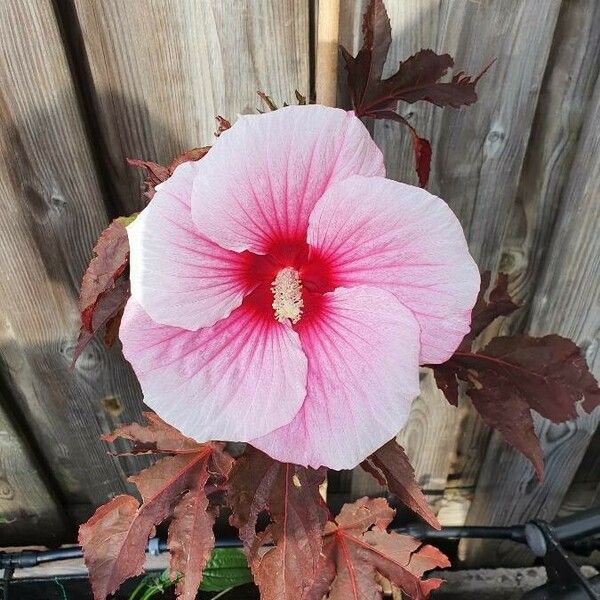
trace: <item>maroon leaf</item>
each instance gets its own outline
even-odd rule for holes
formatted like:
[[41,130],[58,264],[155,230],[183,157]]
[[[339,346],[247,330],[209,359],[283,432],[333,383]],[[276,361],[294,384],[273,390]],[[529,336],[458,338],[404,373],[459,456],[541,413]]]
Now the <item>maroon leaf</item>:
[[367,105],[369,96],[381,81],[382,73],[392,39],[390,21],[383,0],[371,0],[364,15],[362,24],[363,44],[356,57],[352,57],[350,53],[341,45],[341,51],[345,62],[348,75],[348,85],[353,105],[358,116],[366,115],[362,108]]
[[466,75],[462,72],[456,73],[448,83],[439,81],[455,63],[448,54],[439,55],[430,49],[423,49],[405,61],[400,63],[399,70],[389,78],[381,82],[378,92],[378,98],[374,101],[379,103],[381,107],[395,107],[397,101],[401,100],[410,103],[422,100],[427,101],[441,107],[452,107],[457,108],[474,103],[477,99],[475,88],[476,84],[489,67],[489,65],[476,77]]
[[143,170],[146,176],[145,180],[143,181],[144,191],[143,195],[148,201],[151,200],[154,195],[156,186],[167,179],[170,175],[167,167],[153,162],[140,159],[135,159],[127,158],[127,163],[131,166]]
[[298,105],[305,105],[307,104],[307,100],[305,96],[304,96],[297,90],[295,90],[295,95]]
[[231,128],[231,123],[226,119],[221,116],[217,116],[216,118],[218,126],[216,131],[215,132],[215,137],[219,137],[223,132],[230,128]]
[[146,177],[143,183],[145,190],[143,195],[149,202],[153,197],[155,192],[155,188],[158,184],[163,182],[171,176],[177,166],[185,162],[196,161],[204,157],[210,149],[210,145],[205,147],[194,148],[185,152],[178,156],[167,166],[160,165],[154,162],[138,159],[127,159],[127,163],[131,166],[145,171]]
[[428,365],[433,371],[437,387],[443,392],[448,402],[457,408],[459,401],[459,382],[457,377],[457,373],[452,356],[449,360],[444,363],[436,365]]
[[[458,384],[448,382],[452,375],[464,382],[475,407],[489,426],[499,430],[508,442],[522,452],[532,463],[539,478],[543,478],[543,463],[539,443],[534,433],[530,409],[534,409],[542,416],[557,424],[577,417],[576,404],[583,399],[582,408],[589,412],[600,404],[600,390],[579,348],[572,341],[557,335],[535,338],[525,335],[495,337],[490,343],[478,352],[457,351],[444,365],[432,367],[439,385],[452,388]],[[457,392],[455,387],[450,394]]]
[[[249,446],[243,456],[236,462],[227,485],[227,499],[232,511],[230,521],[238,529],[249,559],[249,563],[264,600],[279,598],[304,598],[313,585],[318,572],[319,559],[322,546],[322,532],[327,519],[327,510],[319,493],[319,486],[325,478],[325,470],[315,470],[276,461]],[[256,530],[258,515],[267,510],[271,521],[266,530],[257,535]],[[272,539],[276,545],[260,556],[258,551],[261,545]]]
[[470,332],[465,337],[460,347],[461,350],[470,350],[473,342],[495,319],[501,316],[506,316],[517,310],[520,306],[513,301],[508,292],[508,275],[503,273],[498,274],[494,287],[491,289],[491,275],[490,271],[484,271],[481,276],[481,284],[479,294],[475,305],[472,311],[471,324]]
[[352,57],[344,47],[342,52],[348,74],[348,83],[353,104],[357,116],[372,116],[379,111],[395,110],[398,101],[402,100],[411,103],[422,100],[441,106],[459,107],[471,104],[477,100],[475,86],[491,64],[476,77],[469,76],[460,71],[447,82],[439,81],[455,65],[452,57],[447,54],[439,55],[430,49],[424,49],[399,64],[398,70],[386,79],[382,79],[383,70],[391,43],[391,32],[389,18],[382,0],[371,0],[364,15],[363,22],[363,44],[356,57]]
[[386,486],[389,491],[394,494],[408,507],[434,528],[440,529],[440,524],[428,504],[415,478],[414,471],[403,449],[395,440],[391,440],[361,463],[361,467],[375,477],[381,485]]
[[199,446],[197,442],[183,435],[175,428],[161,420],[154,412],[144,412],[143,416],[147,424],[143,425],[132,423],[121,427],[112,432],[101,437],[103,441],[110,443],[120,438],[132,442],[132,450],[127,454],[144,453],[159,453],[174,454],[186,452],[196,452]]
[[121,217],[114,220],[101,234],[93,250],[94,255],[83,277],[79,301],[79,308],[81,316],[81,325],[79,337],[73,356],[73,366],[86,346],[100,330],[106,327],[106,342],[112,342],[124,307],[130,295],[129,284],[126,274],[129,261],[129,246],[126,227],[137,215],[129,217]]
[[74,366],[77,360],[85,348],[102,328],[105,328],[105,342],[107,346],[111,346],[114,341],[124,308],[130,295],[130,286],[128,278],[121,277],[114,286],[99,295],[93,307],[93,311],[90,326],[91,330],[81,327],[76,346],[73,353],[72,367]]
[[[94,256],[83,277],[79,302],[81,317],[81,328],[73,355],[72,367],[84,349],[100,330],[105,329],[104,340],[107,346],[113,343],[117,335],[124,307],[130,295],[127,269],[129,262],[129,247],[126,226],[136,218],[137,213],[128,217],[117,218],[102,232],[94,249]],[[203,147],[190,150],[178,156],[167,167],[148,161],[128,159],[128,164],[145,170],[147,175],[145,196],[149,201],[154,194],[154,187],[168,178],[181,163],[198,160],[206,154],[210,147]]]
[[[257,91],[258,96],[259,96],[268,109],[271,111],[277,110],[277,106],[271,97],[269,96],[265,93],[261,91]],[[259,112],[261,112],[260,109]]]
[[415,166],[420,186],[424,188],[427,186],[429,179],[432,153],[431,144],[427,139],[419,137],[414,127],[402,116],[391,110],[374,112],[371,116],[377,119],[384,119],[393,120],[403,125],[409,129],[411,136],[415,158]]
[[178,433],[155,416],[147,414],[149,426],[130,425],[122,428],[107,438],[123,437],[139,445],[150,444],[164,452],[175,451],[175,455],[163,458],[147,469],[130,478],[140,492],[142,503],[132,496],[121,495],[99,508],[89,521],[80,527],[79,538],[89,572],[95,600],[102,600],[115,591],[127,579],[142,572],[147,540],[154,535],[156,526],[173,515],[173,520],[169,529],[168,545],[171,552],[171,574],[186,573],[175,589],[178,597],[188,600],[195,598],[202,574],[202,569],[214,545],[212,530],[214,511],[210,508],[206,493],[209,484],[226,476],[232,461],[223,454],[218,444],[198,444]]
[[344,505],[335,522],[328,523],[325,532],[319,576],[308,598],[312,600],[320,600],[328,591],[327,600],[356,600],[382,598],[382,592],[377,579],[377,574],[384,576],[401,589],[404,597],[414,600],[422,600],[428,598],[431,591],[443,582],[438,579],[421,580],[424,572],[437,567],[446,567],[450,565],[449,561],[440,551],[409,536],[392,533],[387,533],[386,529],[395,514],[384,499],[362,498],[354,503]]
[[124,272],[128,264],[129,248],[126,227],[128,220],[124,218],[118,218],[111,222],[109,226],[102,232],[93,250],[94,255],[83,277],[79,301],[82,328],[93,333],[93,322],[94,310],[98,297],[115,286],[115,282]]
[[424,49],[399,64],[398,70],[386,80],[382,78],[383,70],[392,40],[389,17],[382,0],[371,0],[363,17],[363,44],[355,58],[345,48],[341,48],[348,76],[348,85],[354,110],[358,117],[370,117],[378,119],[392,119],[409,127],[416,161],[416,169],[421,187],[426,187],[429,177],[431,158],[431,147],[429,141],[417,135],[416,130],[395,111],[399,101],[413,103],[420,100],[430,102],[441,107],[450,106],[455,108],[471,104],[477,100],[475,86],[491,64],[476,77],[466,75],[462,72],[455,74],[450,81],[439,81],[455,63],[449,54],[438,55],[432,49]]
[[210,474],[208,469],[203,469],[197,476],[190,489],[183,497],[175,508],[172,521],[169,527],[167,545],[171,555],[170,566],[170,575],[172,579],[180,575],[176,588],[176,595],[185,600],[192,600],[196,598],[199,586],[202,580],[204,567],[210,558],[215,541],[213,527],[218,512],[210,506],[205,490]]

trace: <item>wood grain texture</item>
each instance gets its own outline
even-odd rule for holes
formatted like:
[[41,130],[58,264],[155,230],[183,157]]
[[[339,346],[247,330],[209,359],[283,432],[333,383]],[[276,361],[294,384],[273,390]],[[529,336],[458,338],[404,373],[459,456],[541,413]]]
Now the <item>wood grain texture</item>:
[[[600,229],[600,78],[589,103],[579,145],[563,195],[560,210],[531,309],[527,328],[533,334],[538,335],[553,331],[574,339],[584,350],[591,368],[596,377],[600,375]],[[518,453],[507,449],[495,435],[487,452],[468,519],[469,523],[491,523],[498,524],[519,523],[534,516],[551,520],[557,512],[600,420],[600,409],[590,415],[581,415],[576,421],[558,425],[536,416],[535,421],[544,454],[546,477],[542,485],[536,481],[531,467]],[[513,563],[523,564],[527,557],[521,549],[508,544],[473,543],[465,548],[467,561],[480,564]]]
[[140,207],[139,175],[125,164],[125,157],[144,158],[166,163],[186,149],[211,144],[216,126],[216,114],[234,120],[237,114],[253,112],[261,103],[255,91],[265,91],[279,103],[294,101],[295,88],[305,94],[309,91],[309,65],[308,2],[301,0],[267,0],[259,2],[251,0],[129,0],[76,0],[75,4],[89,62],[97,114],[109,153],[108,172],[118,188],[119,200],[124,212],[132,212]]
[[[501,242],[515,195],[535,108],[560,4],[559,0],[514,0],[426,2],[405,0],[386,3],[392,24],[393,42],[387,66],[390,71],[402,60],[424,47],[452,55],[458,68],[474,74],[495,58],[496,62],[478,86],[479,101],[473,105],[459,110],[437,108],[422,104],[400,106],[400,113],[414,125],[422,135],[431,139],[434,150],[429,189],[446,200],[457,214],[466,230],[471,251],[481,268],[496,268],[500,256]],[[388,176],[416,184],[409,138],[394,123],[380,122],[375,125],[375,137],[385,152]]]
[[[399,104],[399,113],[415,126],[419,134],[432,140],[433,151],[432,171],[429,188],[449,203],[464,226],[471,250],[481,268],[496,268],[501,258],[501,243],[515,197],[537,99],[560,5],[559,0],[496,0],[492,2],[391,0],[386,2],[391,21],[393,41],[386,67],[387,74],[392,73],[399,63],[422,48],[431,48],[438,52],[452,54],[458,67],[474,74],[496,57],[496,62],[478,86],[479,99],[476,104],[460,110],[440,109],[425,103]],[[454,491],[475,485],[481,463],[480,453],[487,443],[489,434],[468,405],[447,422],[438,421],[439,430],[427,429],[430,438],[448,440],[457,422],[461,425],[460,434],[456,439],[449,473]],[[381,121],[374,124],[374,137],[384,152],[388,176],[413,184],[417,183],[410,137],[395,123]],[[340,26],[341,42],[356,53],[360,38],[360,10],[346,3]],[[425,463],[450,466],[448,446],[444,444],[428,446]]]
[[[122,467],[108,456],[99,435],[121,422],[136,418],[141,407],[139,391],[131,372],[116,350],[109,353],[96,344],[88,349],[73,372],[69,367],[78,329],[77,298],[80,280],[99,232],[106,226],[107,219],[78,108],[75,92],[50,0],[27,2],[9,0],[0,4],[0,112],[2,126],[0,130],[0,355],[3,364],[2,375],[29,426],[69,505],[68,509],[75,522],[88,516],[93,507],[126,488]],[[122,408],[120,416],[105,411],[101,400],[114,396]]]
[[55,544],[66,537],[69,527],[63,515],[63,510],[46,481],[21,431],[17,429],[6,408],[6,398],[0,393],[0,539],[3,546],[40,542]]
[[570,0],[562,5],[541,91],[521,177],[503,243],[503,253],[500,270],[509,274],[509,290],[513,298],[525,308],[506,321],[504,331],[516,331],[526,325],[529,305],[534,293],[550,240],[562,194],[578,144],[581,127],[600,68],[600,4],[594,0]]
[[[512,296],[525,307],[509,319],[501,319],[494,326],[495,334],[521,331],[526,326],[530,303],[536,288],[559,207],[561,197],[578,144],[581,126],[600,65],[600,6],[592,0],[575,0],[563,3],[558,19],[518,189],[510,215],[503,243],[500,270],[509,274],[509,289]],[[488,430],[477,416],[472,414],[470,423],[463,430],[466,434],[459,442],[459,448],[467,437],[476,443],[471,445],[473,460],[456,466],[454,483],[462,492],[462,511],[468,511],[472,498],[477,500],[468,521],[473,523],[484,516],[479,513],[481,499],[473,493],[472,487],[476,481],[489,439]],[[492,544],[477,544],[462,542],[461,550],[473,564],[484,564],[489,558],[483,550],[479,561],[476,550],[470,551],[469,547],[492,548]],[[502,445],[497,438],[492,438],[495,460],[502,461]],[[582,475],[581,493],[589,495],[590,483],[586,475]],[[506,500],[500,491],[507,481],[503,478],[498,484],[498,504]],[[576,463],[561,465],[572,473],[578,468]],[[494,489],[488,489],[486,503],[493,503]],[[495,508],[488,506],[488,516],[494,513]],[[507,453],[512,456],[513,451],[504,446]],[[468,456],[459,449],[458,455]]]

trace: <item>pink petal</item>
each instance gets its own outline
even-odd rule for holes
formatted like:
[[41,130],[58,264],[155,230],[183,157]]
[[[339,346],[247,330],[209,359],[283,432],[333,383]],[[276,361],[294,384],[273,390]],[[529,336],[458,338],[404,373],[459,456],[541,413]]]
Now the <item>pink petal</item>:
[[470,255],[461,225],[446,203],[422,189],[382,178],[370,178],[355,176],[331,187],[317,204],[310,218],[308,241],[312,250],[331,265],[332,285],[339,286],[371,285],[392,291],[415,315],[421,328],[421,363],[442,363],[452,355],[469,329],[471,311],[477,296],[480,280],[477,266]]
[[419,394],[419,327],[410,310],[403,306],[392,293],[383,290],[364,286],[350,289],[340,288],[323,296],[323,304],[315,316],[301,319],[297,327],[308,361],[307,397],[300,411],[290,423],[250,443],[278,460],[314,467],[323,465],[335,469],[352,468],[395,435],[404,426],[412,400]]
[[194,182],[192,213],[198,228],[208,237],[225,248],[236,251],[249,250],[263,255],[276,243],[304,241],[309,215],[316,202],[329,186],[354,174],[384,175],[382,154],[359,119],[344,110],[315,105],[286,107],[266,114],[241,116],[232,128],[222,134],[206,157],[199,162],[198,176]]
[[242,255],[223,249],[205,237],[196,229],[191,216],[190,202],[193,180],[199,167],[197,162],[190,162],[180,165],[169,179],[156,188],[156,194],[148,206],[128,228],[131,267],[130,272],[132,295],[155,321],[188,329],[196,329],[211,325],[230,314],[232,310],[239,306],[250,289],[243,276],[244,259]]
[[198,441],[216,440],[245,441],[264,434],[290,421],[301,405],[306,392],[307,360],[301,348],[299,336],[291,327],[263,317],[246,301],[227,318],[208,328],[192,331],[155,323],[132,297],[127,304],[120,329],[124,355],[132,365],[141,385],[145,403],[163,419],[186,435]]

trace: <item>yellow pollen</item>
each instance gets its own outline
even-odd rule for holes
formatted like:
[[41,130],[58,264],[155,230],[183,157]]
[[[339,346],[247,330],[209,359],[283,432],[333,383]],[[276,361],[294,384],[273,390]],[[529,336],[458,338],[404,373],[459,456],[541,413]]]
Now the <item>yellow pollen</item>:
[[303,307],[302,290],[302,283],[297,270],[291,267],[287,267],[279,271],[271,285],[271,290],[273,294],[273,301],[272,306],[274,310],[276,320],[283,322],[288,318],[294,325],[298,322],[302,314]]

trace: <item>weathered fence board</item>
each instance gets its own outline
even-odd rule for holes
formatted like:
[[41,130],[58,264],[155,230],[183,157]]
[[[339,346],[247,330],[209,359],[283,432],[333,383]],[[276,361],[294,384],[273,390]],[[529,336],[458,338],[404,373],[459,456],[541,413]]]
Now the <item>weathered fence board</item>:
[[139,178],[125,163],[125,157],[143,158],[166,163],[185,150],[213,143],[217,114],[233,120],[238,113],[254,112],[261,103],[256,91],[265,91],[278,101],[293,101],[295,88],[307,94],[309,81],[309,58],[308,3],[302,0],[229,1],[163,0],[152,2],[144,0],[76,0],[75,4],[89,61],[97,113],[108,152],[110,178],[117,183],[120,201],[124,212],[132,212],[140,207]]
[[[458,111],[449,109],[443,110],[427,105],[400,105],[400,113],[416,127],[420,134],[432,140],[434,154],[429,188],[448,202],[458,215],[466,230],[471,250],[481,267],[496,269],[501,259],[501,243],[515,197],[537,99],[560,7],[559,0],[534,1],[448,2],[386,1],[392,26],[393,42],[386,68],[391,72],[399,62],[420,49],[430,47],[437,51],[451,53],[458,67],[474,74],[495,58],[496,62],[478,86],[480,99],[475,105]],[[467,404],[461,412],[455,411],[445,419],[440,419],[436,432],[429,426],[426,435],[446,441],[440,445],[416,444],[428,450],[428,456],[417,461],[422,465],[446,466],[452,478],[451,488],[471,494],[478,475],[482,456],[489,434]],[[375,138],[384,151],[388,176],[414,184],[416,180],[410,137],[394,123],[378,122],[374,126]],[[355,50],[360,26],[359,10],[349,11],[355,22],[351,25],[347,16],[342,22],[343,41]],[[407,430],[418,436],[412,423],[421,421],[419,405],[415,404]],[[417,474],[424,481],[438,481],[432,486],[438,489],[440,473],[434,478],[418,469]],[[447,441],[459,424],[459,434],[452,445],[456,452],[450,452]],[[429,398],[432,410],[436,400]],[[469,503],[461,509],[464,516]]]
[[6,402],[4,395],[0,393],[0,545],[20,545],[33,542],[55,544],[65,538],[68,533],[68,527],[62,515],[62,507],[46,484],[45,477],[27,445],[22,433],[16,429],[14,423],[3,406]]
[[[600,376],[600,340],[598,326],[600,320],[600,181],[600,78],[596,86],[582,130],[582,137],[563,195],[560,212],[546,257],[540,282],[535,293],[527,329],[535,335],[556,332],[572,338],[584,348],[590,365],[596,377]],[[499,524],[518,523],[534,516],[551,520],[557,512],[600,419],[600,409],[591,414],[581,416],[574,422],[556,425],[538,416],[534,419],[544,452],[546,475],[544,483],[537,483],[531,466],[515,452],[506,449],[495,435],[487,452],[468,521]],[[477,543],[471,545],[471,552],[476,553],[478,562],[524,563],[526,558],[521,551],[506,544],[489,544]]]
[[126,488],[120,464],[108,458],[98,435],[115,424],[100,403],[105,396],[119,396],[125,420],[139,415],[139,395],[120,396],[124,381],[134,386],[134,378],[116,351],[106,352],[97,344],[87,352],[74,372],[70,370],[71,354],[78,331],[77,295],[80,279],[98,234],[106,224],[106,213],[79,113],[74,87],[50,1],[24,2],[14,0],[0,4],[0,105],[2,116],[0,170],[0,305],[2,309],[0,355],[5,366],[1,374],[19,402],[18,411],[25,417],[38,445],[70,505],[67,507],[76,521],[88,515],[94,506]]

